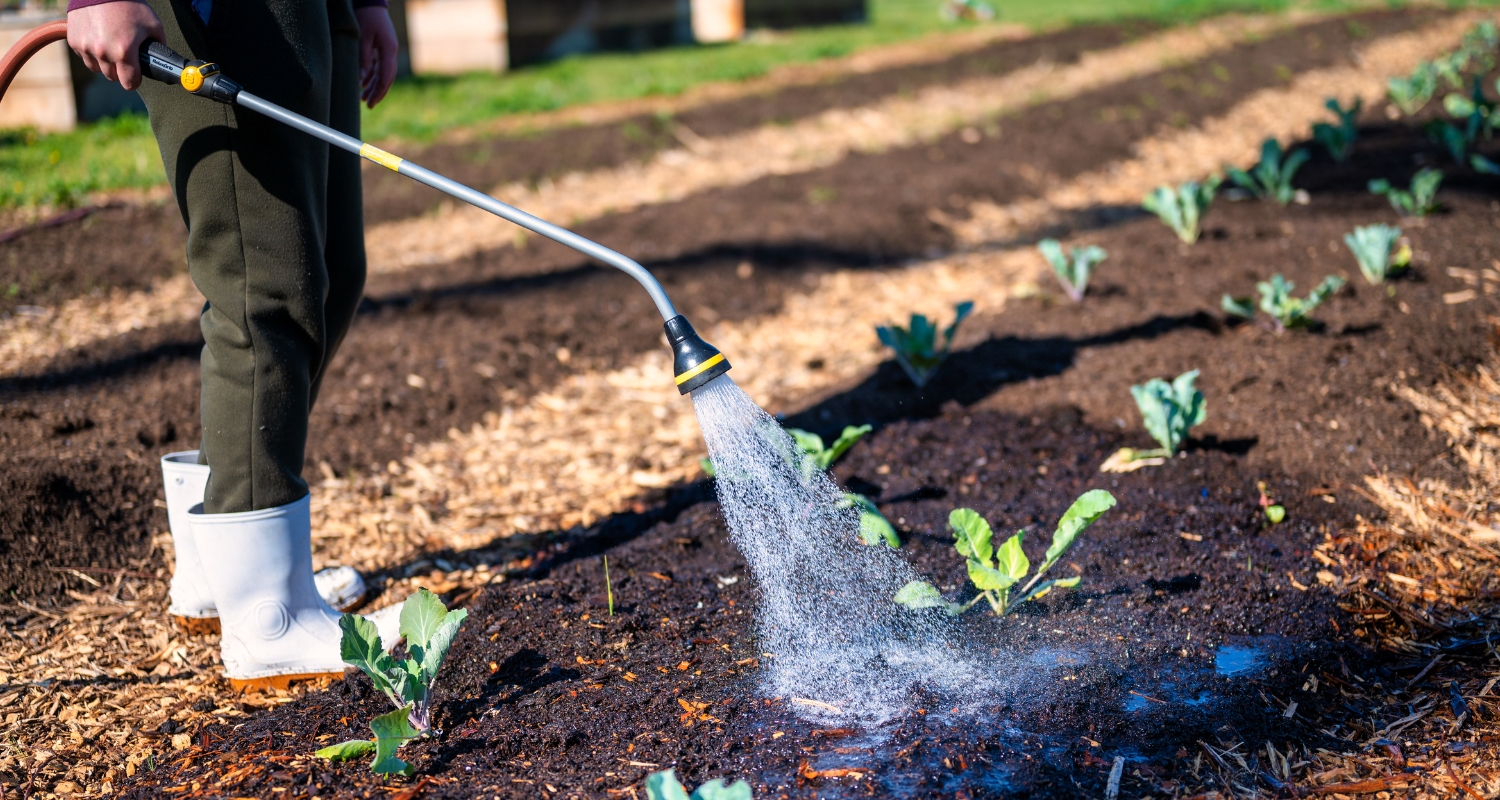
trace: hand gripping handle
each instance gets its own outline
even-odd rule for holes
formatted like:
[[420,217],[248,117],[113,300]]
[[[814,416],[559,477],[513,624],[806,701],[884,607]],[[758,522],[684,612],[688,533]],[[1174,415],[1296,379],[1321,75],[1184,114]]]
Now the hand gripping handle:
[[216,64],[197,60],[188,60],[163,43],[156,41],[148,41],[141,44],[140,60],[145,77],[165,83],[179,85],[188,92],[227,104],[234,103],[242,87],[236,82],[223,75]]

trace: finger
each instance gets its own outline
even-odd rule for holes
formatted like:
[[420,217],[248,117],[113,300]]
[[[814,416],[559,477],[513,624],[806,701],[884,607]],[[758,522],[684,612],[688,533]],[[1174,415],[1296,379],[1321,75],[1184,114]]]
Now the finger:
[[110,81],[117,81],[117,69],[114,63],[107,61],[100,61],[99,66],[99,71]]
[[372,108],[384,98],[393,84],[396,77],[397,67],[397,49],[394,41],[383,41],[381,49],[381,56],[379,64],[379,76],[376,82],[377,88],[375,95],[370,105]]
[[88,70],[97,73],[101,71],[98,61],[91,54],[86,51],[80,51],[78,55]]
[[127,58],[118,65],[117,72],[120,85],[128,91],[132,91],[139,87],[141,80],[141,71],[138,63],[132,58]]

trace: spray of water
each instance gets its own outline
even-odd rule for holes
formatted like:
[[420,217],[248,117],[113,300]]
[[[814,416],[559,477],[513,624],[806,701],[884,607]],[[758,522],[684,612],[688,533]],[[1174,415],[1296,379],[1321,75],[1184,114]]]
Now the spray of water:
[[845,504],[836,483],[802,454],[789,435],[726,375],[693,392],[695,408],[716,472],[716,491],[733,541],[746,559],[762,597],[757,619],[761,644],[773,654],[765,674],[768,694],[817,702],[792,704],[804,716],[879,725],[900,713],[911,690],[920,686],[958,701],[984,694],[990,681],[958,644],[956,627],[942,615],[913,613],[893,604],[892,596],[916,575],[897,551],[882,545],[864,545],[858,536],[858,512]]

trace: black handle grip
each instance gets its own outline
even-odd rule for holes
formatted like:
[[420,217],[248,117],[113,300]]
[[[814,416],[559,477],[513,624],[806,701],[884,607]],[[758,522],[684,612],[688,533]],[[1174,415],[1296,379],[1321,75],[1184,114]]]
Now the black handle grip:
[[147,41],[142,44],[139,55],[145,77],[168,84],[179,84],[182,72],[188,63],[187,59],[177,53],[161,41]]
[[223,75],[216,64],[197,60],[190,61],[160,41],[147,41],[142,44],[139,54],[143,72],[146,77],[168,84],[179,85],[190,93],[226,104],[234,102],[242,88],[238,83]]

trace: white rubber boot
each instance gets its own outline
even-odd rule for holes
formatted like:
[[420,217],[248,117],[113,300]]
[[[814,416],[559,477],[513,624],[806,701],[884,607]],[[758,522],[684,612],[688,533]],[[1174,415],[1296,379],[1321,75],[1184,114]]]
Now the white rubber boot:
[[[189,509],[203,502],[210,467],[198,463],[199,451],[194,450],[168,454],[161,459],[169,524],[175,550],[175,563],[170,589],[169,612],[184,631],[194,634],[218,633],[220,629],[216,607],[203,575],[194,538],[187,517]],[[339,566],[321,570],[313,577],[318,592],[330,606],[343,611],[351,611],[362,602],[367,592],[367,587],[360,573],[351,567]]]
[[202,502],[210,470],[208,466],[198,464],[199,450],[167,454],[161,460],[168,518],[175,554],[175,563],[169,591],[169,612],[185,632],[200,634],[218,632],[218,612],[202,573],[197,550],[187,519],[188,510]]
[[346,668],[340,656],[340,613],[326,604],[317,592],[311,567],[310,536],[310,495],[290,504],[272,509],[230,514],[204,514],[200,504],[187,514],[207,583],[219,611],[222,630],[221,652],[227,678],[237,690],[284,688],[293,680],[341,676]]

